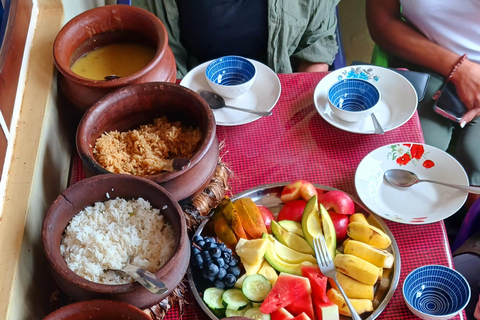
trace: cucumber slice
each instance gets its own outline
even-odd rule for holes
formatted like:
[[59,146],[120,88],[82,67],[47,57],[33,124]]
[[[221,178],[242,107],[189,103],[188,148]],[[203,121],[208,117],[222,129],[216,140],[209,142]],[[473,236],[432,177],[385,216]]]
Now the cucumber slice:
[[259,274],[255,274],[246,277],[243,282],[242,287],[242,291],[245,296],[250,300],[254,302],[262,302],[271,290],[272,288],[271,284],[265,276]]
[[245,296],[240,289],[233,288],[225,291],[222,296],[223,304],[223,306],[227,308],[235,311],[236,310],[240,310],[246,308],[249,303],[249,301]]
[[244,317],[245,314],[247,310],[251,308],[252,306],[249,304],[247,307],[241,310],[232,310],[227,308],[225,309],[225,313],[226,317]]
[[259,308],[251,308],[247,310],[244,316],[248,318],[251,318],[257,320],[270,320],[271,318],[269,314],[264,314],[261,312],[260,312]]
[[206,304],[210,309],[215,310],[220,310],[225,308],[222,303],[222,296],[225,291],[225,290],[214,287],[210,287],[205,290],[203,295],[203,299]]

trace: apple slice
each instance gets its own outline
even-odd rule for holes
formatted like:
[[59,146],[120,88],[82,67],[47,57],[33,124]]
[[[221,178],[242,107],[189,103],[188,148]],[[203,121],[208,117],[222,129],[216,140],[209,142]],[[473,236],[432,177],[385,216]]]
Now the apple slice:
[[348,215],[351,215],[355,213],[355,204],[348,194],[344,192],[337,190],[333,190],[325,193],[323,195],[319,201],[327,210],[333,209],[335,212]]
[[312,197],[317,195],[317,190],[313,184],[305,180],[297,180],[297,181],[290,183],[285,186],[283,190],[280,198],[283,203],[286,203],[300,198],[306,200],[304,201],[309,201]]

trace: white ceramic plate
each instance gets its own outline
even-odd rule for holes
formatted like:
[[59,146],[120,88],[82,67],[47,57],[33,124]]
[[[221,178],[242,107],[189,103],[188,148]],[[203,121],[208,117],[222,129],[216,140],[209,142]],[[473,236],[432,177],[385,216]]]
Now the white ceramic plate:
[[385,132],[392,130],[400,126],[409,120],[415,112],[418,103],[416,91],[409,81],[401,75],[391,70],[382,67],[366,65],[360,65],[341,68],[330,73],[319,82],[314,92],[314,103],[317,110],[322,118],[332,125],[338,128],[349,132],[365,134],[374,134],[374,128],[371,116],[360,121],[352,123],[341,120],[334,115],[329,106],[327,93],[330,87],[336,82],[342,79],[349,78],[357,78],[367,80],[375,84],[381,93],[381,100],[375,115],[382,126]]
[[[225,98],[225,104],[260,111],[270,111],[275,105],[280,97],[281,89],[281,85],[277,75],[267,66],[257,61],[249,59],[255,66],[257,71],[257,75],[254,83],[249,91],[240,97],[233,99]],[[217,125],[228,126],[232,126],[244,124],[252,122],[261,118],[260,116],[227,108],[213,110]],[[179,84],[196,92],[203,90],[207,90],[212,91],[205,77],[205,71],[208,65],[212,61],[208,61],[192,69],[182,80]]]
[[384,218],[393,221],[408,224],[425,224],[440,221],[452,215],[460,209],[466,200],[468,194],[462,191],[431,183],[421,182],[409,187],[403,188],[393,186],[384,180],[383,173],[389,169],[405,169],[415,173],[421,178],[462,185],[469,185],[468,178],[462,166],[451,156],[445,152],[434,147],[422,144],[415,144],[406,142],[383,146],[371,152],[360,162],[355,175],[355,187],[360,198],[371,211]]

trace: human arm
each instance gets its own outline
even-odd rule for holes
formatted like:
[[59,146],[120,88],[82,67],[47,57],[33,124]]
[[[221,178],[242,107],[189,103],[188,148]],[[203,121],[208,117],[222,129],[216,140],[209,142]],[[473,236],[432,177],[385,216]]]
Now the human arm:
[[[425,67],[438,73],[447,78],[451,71],[460,59],[459,55],[432,42],[410,24],[401,19],[399,0],[367,0],[366,5],[366,11],[367,23],[372,39],[381,47],[387,51],[403,59]],[[480,113],[480,65],[467,60],[458,67],[451,80],[456,86],[459,97],[466,105],[469,110],[461,121],[463,125],[471,120]]]
[[325,63],[315,63],[303,60],[300,60],[298,68],[298,72],[327,72],[329,68],[329,65]]

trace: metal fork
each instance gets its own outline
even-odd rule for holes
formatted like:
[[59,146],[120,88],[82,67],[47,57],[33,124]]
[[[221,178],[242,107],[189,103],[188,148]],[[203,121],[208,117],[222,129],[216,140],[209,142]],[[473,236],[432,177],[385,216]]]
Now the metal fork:
[[357,320],[362,320],[350,302],[346,294],[337,279],[337,272],[333,261],[330,255],[323,235],[319,235],[319,237],[313,239],[314,249],[317,261],[322,274],[332,279],[335,283],[343,296],[346,303],[350,311],[352,319]]

